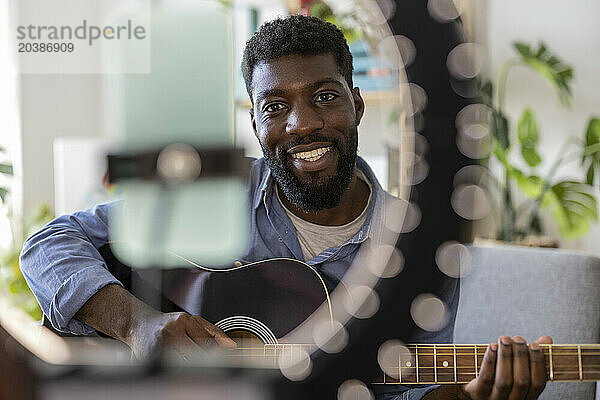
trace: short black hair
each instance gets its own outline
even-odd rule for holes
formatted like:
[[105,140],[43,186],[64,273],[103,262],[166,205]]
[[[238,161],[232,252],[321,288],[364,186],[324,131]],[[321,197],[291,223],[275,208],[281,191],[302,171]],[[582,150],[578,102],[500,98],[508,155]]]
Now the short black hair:
[[333,24],[312,16],[293,15],[285,18],[280,18],[263,23],[258,30],[246,43],[242,61],[242,71],[248,93],[252,101],[252,76],[254,68],[258,63],[268,61],[291,54],[312,55],[333,54],[340,72],[348,84],[349,88],[353,89],[352,73],[353,69],[352,56],[342,31]]

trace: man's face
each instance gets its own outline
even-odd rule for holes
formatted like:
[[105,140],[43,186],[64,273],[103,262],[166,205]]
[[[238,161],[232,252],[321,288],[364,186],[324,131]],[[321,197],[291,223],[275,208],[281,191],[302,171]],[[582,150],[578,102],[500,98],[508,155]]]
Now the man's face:
[[351,90],[340,72],[333,54],[313,56],[289,55],[255,65],[252,77],[253,101],[254,106],[251,111],[252,125],[263,151],[266,163],[270,167],[279,186],[294,206],[306,211],[336,207],[353,176],[358,140],[357,127],[364,111],[364,104],[357,87]]

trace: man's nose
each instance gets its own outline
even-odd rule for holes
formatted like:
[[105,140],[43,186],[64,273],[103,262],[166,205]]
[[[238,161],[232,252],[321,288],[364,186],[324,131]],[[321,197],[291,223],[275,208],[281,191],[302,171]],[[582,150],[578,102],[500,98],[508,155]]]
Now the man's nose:
[[286,126],[286,132],[291,135],[298,135],[300,136],[307,135],[324,128],[324,120],[320,114],[309,105],[305,104],[298,104],[293,106],[292,110],[288,114],[288,118]]

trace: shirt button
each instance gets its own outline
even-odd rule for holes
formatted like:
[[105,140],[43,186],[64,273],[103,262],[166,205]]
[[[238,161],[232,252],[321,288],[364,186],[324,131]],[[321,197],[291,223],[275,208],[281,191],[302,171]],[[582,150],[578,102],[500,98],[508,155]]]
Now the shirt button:
[[279,241],[281,242],[284,240],[280,237],[279,236]]

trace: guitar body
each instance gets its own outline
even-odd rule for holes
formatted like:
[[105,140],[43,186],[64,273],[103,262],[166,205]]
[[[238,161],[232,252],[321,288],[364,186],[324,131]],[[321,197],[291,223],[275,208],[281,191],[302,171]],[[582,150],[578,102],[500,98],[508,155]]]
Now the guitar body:
[[193,315],[199,315],[218,326],[226,332],[242,331],[255,336],[265,343],[275,343],[309,317],[327,298],[327,290],[314,269],[304,263],[289,259],[273,259],[232,268],[217,272],[210,272],[194,266],[190,267],[161,270],[134,270],[118,261],[111,252],[108,244],[99,249],[110,271],[125,287],[142,300],[160,309],[164,312],[185,311]]

